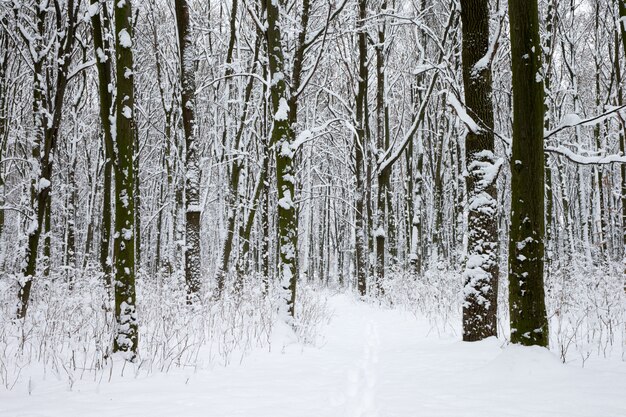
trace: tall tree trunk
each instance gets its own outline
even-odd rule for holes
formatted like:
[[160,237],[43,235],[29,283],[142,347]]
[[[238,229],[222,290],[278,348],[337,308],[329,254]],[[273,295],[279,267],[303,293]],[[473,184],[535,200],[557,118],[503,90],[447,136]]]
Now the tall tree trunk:
[[545,302],[543,277],[544,271],[544,153],[543,149],[544,123],[544,98],[543,83],[537,81],[538,74],[541,74],[541,49],[540,44],[537,0],[509,0],[509,10],[511,41],[513,99],[513,124],[511,180],[511,219],[509,243],[509,303],[511,322],[511,341],[518,344],[548,346],[548,323]]
[[[107,288],[111,286],[111,274],[112,260],[110,256],[111,219],[112,167],[114,154],[113,147],[113,131],[115,127],[112,123],[113,100],[112,91],[108,89],[112,82],[112,73],[110,52],[110,46],[103,35],[104,31],[109,29],[110,23],[105,4],[101,12],[95,13],[91,16],[94,47],[98,52],[96,58],[96,66],[98,74],[98,83],[100,106],[100,117],[103,136],[104,161],[103,184],[102,218],[100,238],[100,252],[99,257],[100,265],[105,277],[105,284]],[[92,0],[91,5],[99,4],[99,0]],[[104,25],[101,19],[101,14],[105,16]]]
[[[25,318],[28,306],[33,278],[36,272],[39,241],[43,224],[46,197],[50,189],[49,185],[40,190],[40,179],[35,172],[31,179],[30,190],[30,204],[33,217],[28,228],[28,239],[25,256],[25,261],[22,268],[23,280],[20,284],[18,295],[19,301],[17,313],[17,318]],[[45,136],[44,117],[45,90],[44,71],[44,61],[42,56],[33,63],[33,112],[35,135],[32,151],[32,160],[38,164],[37,170],[41,171],[41,176],[47,184],[49,180],[43,174],[45,160],[41,161],[43,156],[41,150]],[[38,8],[37,13],[37,28],[39,36],[43,37],[46,13],[45,9]]]
[[[544,76],[545,106],[544,131],[550,131],[550,115],[552,104],[550,95],[551,93],[552,63],[554,39],[553,39],[557,13],[556,6],[553,0],[548,0],[546,22],[547,20],[544,56]],[[552,170],[548,153],[545,153],[544,158],[546,186],[546,208],[545,213],[546,238],[545,242],[546,248],[545,258],[547,275],[549,275],[551,267],[555,244],[553,240],[554,199]]]
[[[68,0],[66,14],[55,16],[57,42],[59,46],[50,69],[46,66],[45,43],[46,16],[51,9],[45,8],[43,2],[36,9],[36,25],[37,37],[22,35],[33,53],[33,109],[35,133],[34,145],[32,149],[32,159],[35,164],[31,181],[31,197],[30,201],[32,216],[28,231],[28,241],[21,273],[23,277],[18,294],[17,318],[24,318],[27,311],[33,279],[37,268],[37,258],[41,233],[45,220],[49,220],[49,209],[53,164],[60,128],[69,70],[75,37],[78,9],[73,0]],[[54,83],[48,78],[50,71],[56,72]]]
[[[265,294],[269,290],[270,268],[270,188],[270,184],[271,174],[270,170],[271,162],[271,152],[270,148],[271,140],[269,136],[269,116],[268,118],[269,104],[267,94],[268,87],[263,83],[262,90],[263,96],[262,107],[261,134],[264,140],[267,155],[264,161],[266,175],[266,179],[262,183],[262,201],[260,221],[260,247],[261,251],[260,268],[261,277]],[[263,65],[263,79],[267,79],[269,70],[267,65]]]
[[491,67],[489,53],[489,3],[483,0],[461,0],[463,78],[467,111],[470,116],[476,118],[479,124],[479,130],[468,127],[465,146],[467,170],[468,210],[468,248],[464,276],[463,341],[474,341],[497,335],[497,301],[499,268],[498,267],[498,242],[497,217],[498,213],[496,180],[499,167],[494,151],[494,126]]
[[[605,211],[604,196],[604,174],[602,165],[595,168],[598,183],[596,188],[597,192],[597,206],[599,210],[598,219],[596,223],[597,241],[601,252],[601,256],[608,261],[610,257],[607,244],[609,231],[607,227],[607,215]],[[600,3],[596,3],[595,12],[595,46],[597,51],[594,55],[595,73],[595,110],[598,114],[602,111],[601,100],[601,70],[602,72],[600,57],[601,43],[604,39],[600,27]],[[595,144],[599,152],[602,152],[603,146],[601,134],[601,124],[597,123],[594,127],[594,134]]]
[[619,3],[619,12],[620,22],[619,29],[620,27],[620,32],[622,35],[622,46],[624,50],[624,54],[626,54],[626,0],[617,0]]
[[367,66],[367,35],[364,25],[364,21],[367,16],[367,0],[359,0],[357,22],[359,58],[358,82],[356,98],[356,118],[355,153],[355,176],[356,180],[355,213],[355,265],[358,291],[361,296],[365,296],[367,292],[367,278],[368,264],[364,225],[365,209],[364,199],[365,195],[364,171],[364,151],[366,146],[365,139],[365,113],[367,90],[368,71]]
[[180,70],[181,82],[181,102],[186,151],[185,182],[185,228],[186,232],[185,247],[185,276],[189,299],[199,291],[201,271],[200,224],[201,213],[200,200],[200,171],[197,138],[197,129],[195,117],[196,100],[195,95],[195,83],[193,38],[190,25],[189,8],[187,0],[176,0],[175,4],[179,43]]
[[[385,253],[386,247],[385,242],[387,235],[386,229],[387,205],[387,189],[389,185],[392,164],[384,169],[378,171],[378,184],[377,207],[375,218],[375,224],[371,226],[375,228],[374,233],[376,248],[376,288],[380,294],[383,290],[382,284],[384,280],[385,272]],[[384,20],[378,23],[378,37],[375,49],[376,53],[376,74],[377,78],[376,101],[377,154],[376,156],[380,159],[389,145],[386,140],[386,119],[385,115],[386,111],[385,102],[385,62],[384,58],[385,34]],[[386,0],[381,3],[381,10],[385,10],[387,5]]]
[[[615,31],[615,57],[614,61],[616,78],[617,92],[617,105],[621,107],[624,103],[624,87],[622,83],[621,73],[619,40],[620,34],[623,42],[623,52],[626,56],[626,1],[619,0],[620,4],[620,29]],[[624,263],[623,268],[624,276],[626,277],[626,164],[620,164],[620,180],[621,220],[621,238],[622,248],[621,255]],[[626,154],[626,120],[620,119],[622,129],[619,136],[619,148],[622,155]],[[626,291],[626,278],[624,282],[624,290]]]
[[292,146],[295,140],[293,128],[290,123],[289,104],[290,96],[287,83],[284,77],[286,65],[284,58],[280,10],[283,6],[278,0],[265,0],[267,19],[266,39],[268,48],[270,76],[272,80],[270,91],[273,114],[273,125],[271,142],[276,150],[276,168],[278,203],[278,230],[279,258],[278,273],[281,284],[285,292],[286,313],[293,317],[295,313],[296,285],[298,278],[297,264],[298,250],[298,229],[296,205],[293,200],[295,196],[295,177],[294,154],[295,150]]
[[[7,98],[8,94],[8,76],[7,72],[9,61],[9,54],[12,50],[10,47],[11,44],[8,30],[5,29],[8,23],[8,15],[4,15],[0,20],[1,29],[0,30],[0,51],[5,51],[0,53],[0,162],[1,164],[9,128],[8,102]],[[0,207],[4,207],[5,203],[5,172],[4,163],[0,168]],[[4,210],[0,210],[0,239],[2,238],[5,224],[5,215]],[[0,262],[0,268],[4,266]]]
[[138,338],[138,328],[136,308],[135,273],[136,268],[135,235],[135,177],[134,152],[136,139],[134,117],[134,84],[132,42],[133,38],[132,27],[132,11],[131,2],[127,1],[115,5],[116,61],[117,88],[115,100],[116,114],[116,131],[115,138],[116,144],[115,177],[115,231],[114,238],[115,286],[115,302],[116,332],[112,351],[124,353],[127,360],[134,360],[137,352]]

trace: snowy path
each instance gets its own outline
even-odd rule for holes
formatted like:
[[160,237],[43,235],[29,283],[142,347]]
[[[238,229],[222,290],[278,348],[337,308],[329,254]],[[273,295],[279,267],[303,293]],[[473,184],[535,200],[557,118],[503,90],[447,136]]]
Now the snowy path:
[[28,396],[26,383],[9,392],[0,391],[0,416],[127,417],[141,416],[210,417],[439,417],[489,416],[560,417],[626,417],[626,363],[616,360],[595,360],[583,370],[577,365],[561,365],[556,356],[541,349],[512,347],[502,349],[496,339],[470,344],[430,334],[428,324],[402,312],[386,310],[356,302],[346,296],[336,296],[329,301],[334,314],[331,324],[324,329],[325,344],[318,348],[289,345],[282,349],[274,343],[272,352],[256,351],[245,359],[243,363],[195,372],[179,370],[137,378],[127,377],[108,382],[78,381],[70,392],[65,384],[47,381],[32,384],[32,395]]

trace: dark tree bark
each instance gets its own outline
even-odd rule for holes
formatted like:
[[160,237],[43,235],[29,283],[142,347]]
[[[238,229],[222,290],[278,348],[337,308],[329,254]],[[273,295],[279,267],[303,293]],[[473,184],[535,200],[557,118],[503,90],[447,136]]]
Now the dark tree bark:
[[[392,164],[383,169],[378,171],[378,183],[377,206],[374,225],[375,229],[374,233],[376,249],[376,288],[379,293],[383,293],[383,283],[385,275],[385,258],[387,230],[388,200],[387,190],[388,190]],[[376,120],[378,153],[377,158],[383,155],[385,150],[389,147],[387,132],[385,94],[385,61],[384,57],[385,35],[385,26],[384,21],[378,23],[376,51]],[[382,1],[381,10],[385,10],[387,6],[386,0]]]
[[[113,150],[113,131],[116,127],[110,122],[113,109],[112,105],[113,99],[109,86],[112,82],[112,73],[110,52],[110,46],[103,35],[105,30],[109,31],[110,23],[106,7],[102,7],[102,11],[93,14],[91,19],[94,47],[96,51],[96,66],[98,74],[98,83],[100,106],[100,115],[103,138],[104,160],[103,187],[102,216],[99,260],[105,279],[105,285],[110,288],[111,282],[111,271],[112,261],[110,257],[111,217],[111,197]],[[100,0],[92,0],[92,5],[98,4]],[[104,18],[104,23],[101,19],[102,14]]]
[[[42,229],[48,215],[54,159],[62,116],[64,99],[68,82],[68,72],[75,40],[75,32],[77,24],[78,7],[73,0],[69,0],[65,10],[61,10],[58,3],[52,8],[37,7],[35,14],[37,36],[34,38],[21,32],[30,49],[37,52],[33,65],[33,111],[35,131],[35,137],[31,156],[37,165],[31,180],[31,195],[30,202],[32,215],[31,224],[28,228],[28,241],[22,271],[23,279],[19,287],[17,317],[24,318],[27,312],[33,278],[37,269],[37,259]],[[56,80],[47,79],[50,73],[46,71],[46,55],[42,53],[45,41],[46,19],[51,10],[55,10],[56,40],[59,44],[57,55],[52,58],[55,62],[50,66],[55,68]],[[19,9],[15,9],[15,13],[19,14]]]
[[273,125],[271,143],[276,149],[276,169],[278,200],[278,230],[279,258],[278,273],[281,284],[285,291],[285,300],[288,315],[293,316],[295,312],[296,286],[298,278],[297,264],[298,250],[298,223],[296,206],[293,200],[295,196],[295,176],[294,151],[292,145],[295,140],[294,132],[290,122],[290,111],[289,104],[290,96],[285,76],[286,69],[280,20],[280,10],[283,6],[278,0],[265,0],[265,5],[267,16],[266,38],[267,42],[270,74],[272,80],[270,92],[273,114]]
[[134,116],[134,84],[132,42],[133,38],[131,1],[117,3],[115,8],[116,58],[116,73],[117,89],[115,101],[116,113],[116,128],[115,141],[116,145],[115,172],[115,231],[114,238],[115,314],[117,327],[112,351],[124,353],[127,360],[134,360],[137,352],[138,338],[138,328],[136,308],[135,274],[136,268],[135,235],[135,185],[136,181],[134,159],[136,138]]
[[197,138],[197,130],[195,112],[196,104],[195,92],[196,88],[195,84],[193,39],[190,25],[189,8],[187,0],[176,0],[175,4],[179,43],[180,66],[183,128],[184,128],[186,151],[185,215],[186,234],[185,263],[185,276],[189,297],[199,292],[201,271],[200,225],[201,212],[200,203],[200,172]]
[[[552,65],[553,49],[554,42],[553,38],[557,13],[555,0],[549,0],[547,7],[546,18],[546,33],[544,57],[544,89],[546,93],[545,104],[544,131],[550,131],[550,110],[552,106],[550,94],[551,90]],[[552,170],[548,153],[544,154],[545,164],[546,194],[546,208],[545,212],[546,226],[546,239],[545,243],[546,247],[546,269],[549,274],[554,248],[552,220],[554,217],[554,197],[552,181]]]
[[464,276],[463,341],[474,341],[497,335],[498,248],[497,216],[498,212],[496,183],[498,167],[494,151],[494,123],[492,93],[491,63],[489,55],[489,2],[485,0],[461,0],[463,79],[467,112],[478,124],[479,130],[468,126],[465,146],[467,170],[468,210],[468,250]]
[[357,287],[360,295],[365,296],[367,292],[367,273],[368,269],[367,248],[365,240],[365,228],[364,224],[365,210],[364,154],[365,146],[365,113],[368,75],[367,60],[367,34],[364,28],[364,20],[367,16],[367,0],[359,0],[357,21],[359,61],[357,93],[355,102],[356,108],[356,131],[354,148],[355,152],[355,174],[356,184],[355,207],[355,266],[357,281]]
[[545,302],[543,275],[544,271],[544,186],[544,93],[541,78],[542,69],[537,0],[509,0],[509,10],[511,42],[513,102],[513,129],[511,165],[511,185],[512,195],[509,246],[509,295],[511,323],[511,341],[518,344],[548,346],[548,323]]
[[[615,38],[615,61],[618,91],[617,90],[618,105],[624,105],[624,89],[621,78],[620,53],[618,43],[618,38],[621,34],[623,53],[626,57],[626,0],[617,0],[619,4],[619,36],[616,31]],[[624,270],[626,276],[626,164],[621,164],[620,169],[621,179],[622,231],[622,255],[624,260]],[[620,151],[625,155],[626,149],[626,120],[622,120],[622,131],[620,135]],[[624,282],[624,289],[626,292],[626,279]]]
[[622,35],[622,46],[624,50],[624,54],[626,54],[626,0],[616,0],[619,2],[620,32]]
[[[9,131],[8,104],[8,76],[7,71],[9,62],[8,58],[11,51],[12,51],[9,33],[5,28],[8,23],[8,16],[4,15],[0,20],[0,55],[0,161],[1,163]],[[4,167],[0,165],[0,207],[4,207],[5,203],[5,178]],[[5,215],[4,210],[0,210],[0,239],[3,235],[5,222]]]

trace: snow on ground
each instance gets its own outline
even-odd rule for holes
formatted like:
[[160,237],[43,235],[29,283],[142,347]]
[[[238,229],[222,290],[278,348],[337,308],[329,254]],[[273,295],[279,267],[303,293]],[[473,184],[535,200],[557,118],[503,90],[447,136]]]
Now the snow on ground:
[[563,365],[554,354],[540,348],[502,347],[503,342],[493,338],[479,343],[464,343],[453,337],[437,335],[426,321],[405,312],[387,309],[359,302],[346,295],[330,297],[329,304],[334,311],[332,321],[323,331],[323,342],[317,347],[304,347],[296,343],[284,328],[276,330],[270,350],[255,350],[240,363],[200,370],[173,369],[168,372],[135,377],[127,369],[125,377],[119,377],[119,367],[109,383],[107,374],[100,383],[88,378],[75,382],[70,391],[66,382],[36,379],[20,382],[12,391],[0,391],[0,417],[62,416],[67,417],[115,416],[246,417],[462,417],[466,416],[583,417],[626,417],[626,363],[618,359],[588,360],[584,369],[578,364]]

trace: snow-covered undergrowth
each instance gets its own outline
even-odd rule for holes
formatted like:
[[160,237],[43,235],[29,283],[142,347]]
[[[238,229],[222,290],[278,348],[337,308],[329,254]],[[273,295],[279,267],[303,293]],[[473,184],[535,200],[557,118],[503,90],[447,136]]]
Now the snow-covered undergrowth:
[[418,316],[427,318],[434,332],[438,334],[460,335],[461,309],[461,296],[462,284],[459,272],[449,269],[442,264],[425,271],[421,276],[407,272],[396,272],[387,275],[384,285],[384,300],[393,306],[398,306],[404,308]]
[[547,281],[547,290],[546,297],[551,329],[551,349],[558,353],[563,361],[578,360],[583,363],[589,358],[596,356],[604,357],[619,356],[626,361],[626,294],[624,290],[623,264],[612,264],[603,268],[574,261],[564,268],[552,274]]
[[314,288],[303,285],[299,292],[299,304],[293,328],[284,325],[280,331],[276,330],[280,292],[276,285],[271,285],[266,296],[259,277],[250,277],[245,280],[244,289],[239,296],[229,291],[218,301],[209,293],[191,305],[187,304],[183,277],[179,275],[150,277],[142,274],[137,279],[138,314],[140,318],[139,341],[140,351],[136,363],[128,364],[116,359],[111,351],[114,326],[113,306],[102,282],[102,275],[92,270],[75,279],[73,288],[69,290],[65,274],[37,278],[33,287],[32,298],[27,317],[24,321],[15,321],[16,290],[9,279],[0,280],[0,388],[11,389],[20,381],[30,380],[31,376],[49,378],[67,382],[69,389],[79,379],[105,380],[116,374],[134,374],[138,376],[182,367],[198,369],[242,361],[247,353],[256,348],[272,349],[273,334],[281,333],[280,344],[288,332],[293,341],[305,344],[315,344],[318,339],[320,326],[328,322],[330,315],[323,293]]
[[[137,284],[140,325],[140,353],[137,363],[127,364],[111,355],[114,320],[110,302],[99,273],[88,270],[74,280],[73,289],[69,291],[65,273],[35,280],[31,305],[26,321],[14,321],[16,291],[13,280],[6,278],[0,279],[0,388],[7,389],[42,378],[63,382],[69,389],[79,380],[106,381],[117,375],[145,375],[183,368],[194,371],[242,362],[247,354],[257,349],[282,350],[287,342],[319,347],[327,343],[325,329],[334,312],[327,305],[328,292],[325,287],[302,281],[298,290],[297,317],[292,328],[278,319],[280,290],[272,284],[266,296],[259,276],[247,277],[241,296],[227,291],[223,299],[215,300],[208,293],[198,302],[187,306],[183,276],[139,276]],[[621,265],[603,269],[572,262],[567,270],[553,271],[546,280],[546,298],[550,323],[550,349],[563,361],[584,364],[588,359],[601,358],[626,359],[626,303]],[[372,304],[384,303],[386,309],[406,309],[429,326],[428,333],[433,336],[459,339],[461,334],[461,273],[440,265],[419,276],[402,272],[387,274],[383,297],[369,299]],[[500,284],[499,343],[506,344],[509,335],[506,278]]]
[[325,342],[314,347],[289,342],[295,335],[283,333],[281,324],[275,325],[271,351],[263,348],[253,350],[241,364],[200,369],[172,367],[168,373],[154,373],[134,378],[129,371],[121,378],[119,361],[111,380],[78,380],[70,391],[65,384],[52,379],[25,381],[9,391],[0,390],[0,416],[5,417],[100,417],[104,416],[153,417],[183,416],[188,417],[420,417],[621,417],[626,415],[626,363],[614,358],[591,361],[583,368],[576,364],[561,364],[558,354],[539,348],[508,345],[501,339],[490,338],[480,342],[462,343],[457,336],[432,332],[432,322],[400,308],[390,308],[383,303],[363,302],[354,294],[334,294],[326,300],[334,315],[329,324],[319,327]]
[[[624,289],[624,277],[621,264],[613,264],[602,268],[574,261],[564,267],[546,275],[546,300],[548,315],[550,319],[550,347],[564,362],[575,361],[584,366],[586,360],[595,357],[618,357],[626,361],[626,293]],[[421,276],[404,272],[397,272],[386,276],[384,299],[391,305],[399,306],[428,319],[433,332],[461,337],[462,291],[461,272],[438,266],[428,270]],[[508,304],[508,288],[506,275],[502,274],[499,286],[499,335],[507,342],[510,335]]]

